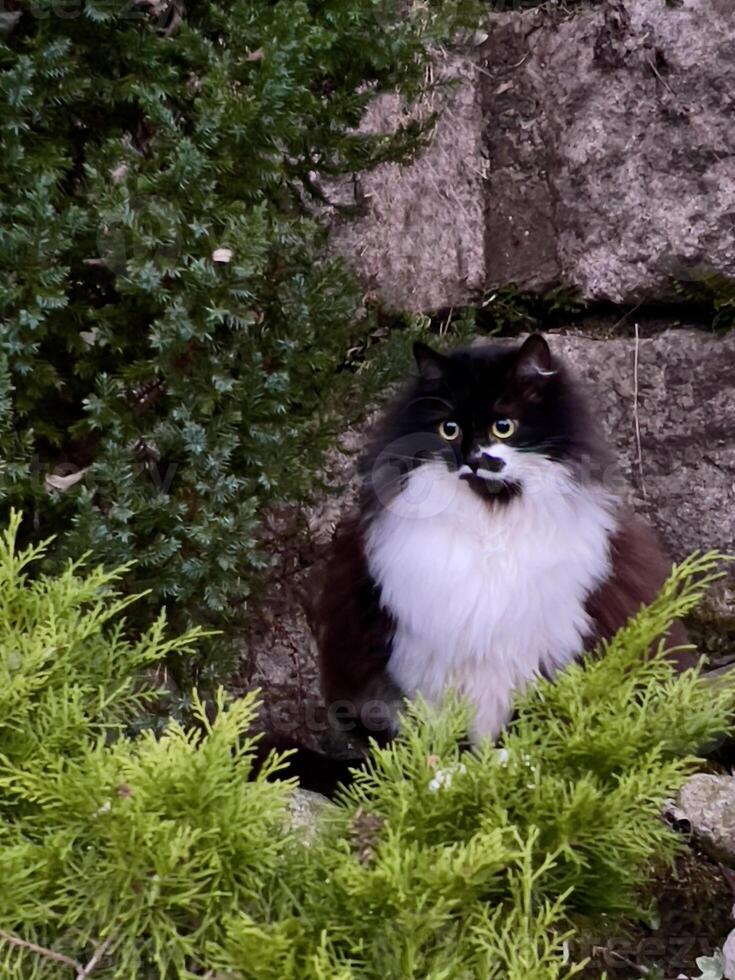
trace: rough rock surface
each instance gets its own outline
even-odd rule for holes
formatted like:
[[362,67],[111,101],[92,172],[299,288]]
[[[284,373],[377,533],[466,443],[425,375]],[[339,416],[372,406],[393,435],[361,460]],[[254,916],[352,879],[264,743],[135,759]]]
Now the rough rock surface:
[[[586,385],[619,461],[625,483],[631,487],[635,509],[656,526],[673,557],[679,559],[694,550],[716,547],[735,553],[735,333],[719,336],[693,330],[670,330],[654,337],[639,340],[637,359],[637,400],[636,395],[636,342],[631,338],[597,340],[575,335],[552,337],[553,349],[568,359]],[[640,460],[636,432],[636,418],[640,434]]]
[[314,840],[318,832],[320,822],[329,810],[334,807],[330,800],[318,793],[301,789],[295,789],[291,795],[289,802],[289,828],[299,832],[305,844],[310,845]]
[[[335,228],[335,247],[354,263],[366,283],[389,307],[427,311],[475,301],[482,292],[515,280],[522,288],[544,290],[557,283],[577,288],[585,299],[633,303],[671,298],[673,280],[694,280],[713,273],[735,277],[735,126],[735,21],[730,0],[604,0],[591,8],[569,13],[554,7],[490,15],[486,42],[439,60],[439,71],[462,82],[443,96],[437,108],[444,108],[433,145],[409,167],[386,166],[363,178],[363,192],[369,203],[367,215],[354,225]],[[403,111],[395,100],[383,99],[365,124],[378,131]]]
[[[637,344],[633,338],[596,339],[572,333],[551,335],[552,348],[565,357],[586,385],[618,458],[622,492],[632,499],[635,509],[653,522],[674,559],[697,549],[719,548],[735,553],[735,331],[722,337],[695,330],[669,330]],[[334,453],[327,467],[338,494],[320,505],[274,522],[272,530],[273,547],[281,553],[282,566],[259,619],[243,642],[242,670],[236,686],[244,690],[260,685],[266,696],[265,726],[271,731],[332,752],[350,752],[350,746],[332,742],[324,706],[319,695],[315,648],[303,604],[309,581],[324,554],[341,511],[348,509],[355,497],[354,463],[363,441],[358,431],[345,433],[341,451]],[[639,461],[636,418],[640,435]]]
[[262,692],[263,704],[260,726],[275,737],[336,755],[355,756],[351,746],[342,739],[334,741],[319,687],[316,648],[307,616],[310,582],[326,552],[341,514],[352,505],[357,493],[356,462],[363,440],[359,432],[348,430],[343,435],[337,448],[326,460],[325,477],[333,492],[315,505],[270,515],[266,527],[267,541],[279,560],[265,599],[251,619],[250,631],[243,637],[239,670],[231,682],[232,690],[242,693],[258,687]]
[[697,774],[690,779],[680,791],[676,805],[669,810],[667,815],[680,828],[684,822],[691,828],[691,833],[705,852],[718,861],[735,867],[735,777],[706,774]]
[[[389,163],[360,178],[359,196],[368,202],[368,216],[363,220],[335,220],[332,233],[334,247],[356,266],[366,287],[396,309],[427,310],[466,303],[468,296],[481,294],[485,282],[484,209],[482,205],[482,110],[476,86],[477,68],[469,57],[436,52],[436,80],[444,83],[429,102],[418,105],[418,114],[439,113],[430,148],[412,167]],[[404,118],[405,107],[399,98],[386,95],[374,100],[363,127],[370,132],[388,131]],[[351,204],[347,197],[339,203]]]

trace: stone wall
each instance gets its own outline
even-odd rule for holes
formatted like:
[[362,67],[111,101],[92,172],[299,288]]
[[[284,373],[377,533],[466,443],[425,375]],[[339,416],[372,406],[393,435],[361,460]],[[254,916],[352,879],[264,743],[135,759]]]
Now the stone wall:
[[[456,82],[438,93],[434,105],[442,113],[432,145],[409,167],[386,166],[360,179],[368,213],[356,224],[334,222],[334,247],[352,261],[366,284],[389,308],[427,311],[477,302],[485,291],[512,281],[524,289],[545,290],[558,283],[577,288],[585,299],[629,303],[662,301],[672,298],[672,280],[694,279],[714,273],[735,278],[735,18],[731,0],[605,0],[591,8],[565,13],[544,8],[490,15],[485,41],[451,54],[437,52],[437,77]],[[375,104],[365,125],[379,131],[404,111],[396,99],[384,98]]]

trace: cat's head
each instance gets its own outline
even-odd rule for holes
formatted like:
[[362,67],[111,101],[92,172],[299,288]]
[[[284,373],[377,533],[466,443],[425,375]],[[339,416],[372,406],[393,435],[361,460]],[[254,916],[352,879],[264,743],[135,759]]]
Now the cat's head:
[[446,356],[419,342],[413,347],[419,375],[389,411],[362,465],[363,477],[376,502],[388,507],[405,490],[419,467],[424,480],[433,475],[434,484],[442,482],[444,497],[455,479],[492,506],[507,503],[526,492],[544,493],[559,485],[561,479],[579,481],[598,475],[608,457],[575,385],[540,333],[532,335],[519,347],[487,345],[461,349]]

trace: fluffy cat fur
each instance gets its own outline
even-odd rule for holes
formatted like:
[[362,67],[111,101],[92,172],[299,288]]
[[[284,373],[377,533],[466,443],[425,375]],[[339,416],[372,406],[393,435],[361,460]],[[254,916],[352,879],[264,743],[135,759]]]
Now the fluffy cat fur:
[[[495,738],[510,719],[513,694],[540,675],[548,676],[615,631],[657,593],[670,568],[650,528],[631,514],[605,485],[610,456],[576,383],[541,335],[532,335],[519,347],[479,346],[442,355],[419,343],[414,348],[419,373],[387,412],[360,464],[362,487],[358,510],[338,529],[313,613],[320,653],[323,690],[328,704],[338,704],[354,723],[380,740],[394,735],[400,698],[420,695],[435,703],[450,686],[464,693],[475,710],[470,739]],[[685,640],[678,628],[673,643]]]

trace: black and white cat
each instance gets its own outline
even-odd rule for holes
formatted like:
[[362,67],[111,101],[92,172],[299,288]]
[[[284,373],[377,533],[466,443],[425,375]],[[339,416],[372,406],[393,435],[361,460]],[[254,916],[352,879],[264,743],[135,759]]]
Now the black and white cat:
[[394,734],[399,698],[419,694],[436,703],[450,686],[466,696],[475,710],[471,739],[495,738],[511,716],[513,693],[541,675],[550,676],[600,639],[611,635],[656,594],[670,568],[651,529],[625,510],[604,482],[610,458],[578,387],[538,333],[518,347],[480,346],[442,355],[419,343],[414,347],[419,374],[388,411],[361,463],[362,489],[358,512],[345,521],[336,536],[315,610],[324,694],[329,704],[341,703],[364,729],[381,738]]

